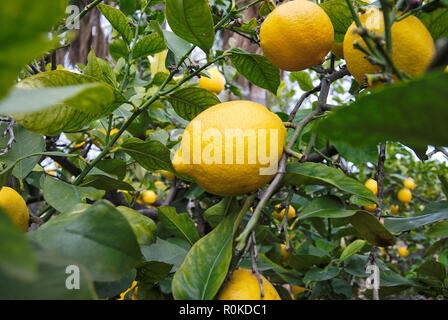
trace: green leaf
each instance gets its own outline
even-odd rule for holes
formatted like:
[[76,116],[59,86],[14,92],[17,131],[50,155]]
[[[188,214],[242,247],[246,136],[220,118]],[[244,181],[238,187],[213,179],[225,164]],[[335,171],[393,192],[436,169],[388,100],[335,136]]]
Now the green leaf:
[[174,33],[167,30],[162,30],[162,34],[165,40],[167,47],[173,52],[177,59],[180,59],[191,49],[192,45],[188,42],[179,37],[175,34]]
[[175,207],[158,207],[158,217],[161,223],[173,234],[178,237],[182,238],[186,240],[192,245],[200,238],[194,222],[187,213],[177,214]]
[[441,187],[442,191],[447,199],[448,199],[448,180],[445,176],[440,173],[439,172],[438,177],[441,183]]
[[88,63],[84,71],[84,74],[92,77],[98,80],[98,81],[102,81],[112,86],[113,87],[117,87],[117,83],[115,74],[110,65],[108,61],[96,57],[93,47],[88,56]]
[[385,226],[392,232],[401,232],[416,229],[425,225],[441,220],[448,219],[448,200],[443,200],[441,201],[435,202],[428,204],[419,216],[413,217],[404,218],[398,217],[385,218],[384,221]]
[[146,261],[141,264],[137,270],[137,274],[136,281],[148,283],[155,283],[166,278],[170,273],[173,266],[172,264],[168,264],[164,262],[156,261]]
[[338,141],[332,141],[332,143],[335,147],[340,155],[345,159],[356,164],[359,164],[367,162],[376,163],[378,160],[378,149],[376,145],[368,146],[363,148],[359,147],[355,148],[346,143]]
[[155,222],[151,218],[147,217],[140,213],[130,208],[124,206],[120,206],[116,208],[126,219],[131,227],[137,239],[137,242],[141,245],[150,245],[156,241],[157,226]]
[[133,159],[143,167],[148,170],[157,170],[161,169],[163,170],[174,171],[172,167],[170,156],[170,151],[168,148],[158,141],[151,140],[143,141],[137,138],[128,139],[120,146],[120,150],[125,152],[130,155]]
[[72,213],[68,212],[60,215],[51,220],[63,220],[58,223],[54,222],[51,226],[46,228],[42,227],[35,231],[28,234],[30,238],[36,241],[43,246],[72,260],[74,264],[80,263],[88,268],[95,280],[100,281],[114,281],[120,279],[131,271],[141,260],[140,249],[133,231],[125,217],[109,203],[105,201],[98,201],[83,212]]
[[0,40],[1,45],[0,60],[0,100],[4,97],[17,78],[20,70],[28,63],[40,57],[48,51],[57,46],[56,42],[49,39],[49,32],[52,27],[56,25],[64,15],[67,4],[66,0],[50,0],[34,1],[22,0],[12,1],[0,0]]
[[438,38],[443,38],[448,36],[448,10],[445,8],[439,8],[435,10],[430,12],[420,12],[415,15],[423,22],[423,23],[431,34],[435,42]]
[[42,185],[43,195],[46,202],[58,211],[62,212],[70,210],[77,204],[82,203],[88,198],[93,200],[100,199],[104,195],[104,191],[101,191],[91,187],[81,187],[75,186],[53,178],[46,176]]
[[129,26],[127,17],[119,10],[113,7],[103,4],[99,4],[97,7],[110,23],[114,29],[118,31],[123,37],[126,42],[130,44],[133,39],[134,33],[131,27]]
[[176,300],[208,300],[213,299],[225,279],[232,255],[232,246],[236,217],[235,213],[228,216],[212,231],[195,243],[187,255],[184,261],[173,277],[172,288],[173,295]]
[[305,282],[316,281],[325,281],[331,279],[335,277],[339,274],[340,270],[338,267],[331,267],[323,269],[317,268],[318,267],[314,267],[308,271],[305,275],[304,280]]
[[[335,140],[347,142],[354,146],[369,146],[389,140],[402,142],[403,144],[415,147],[425,147],[429,145],[448,145],[448,132],[444,130],[445,120],[448,116],[448,109],[446,108],[448,79],[448,73],[433,73],[421,78],[407,82],[402,82],[389,86],[385,86],[359,98],[349,106],[336,111],[326,119],[319,122],[318,130]],[[345,131],[350,127],[350,135]]]
[[440,221],[436,223],[425,233],[426,236],[431,237],[448,237],[448,221]]
[[390,232],[375,216],[366,211],[359,211],[354,215],[348,218],[350,222],[353,226],[361,235],[364,238],[373,245],[384,247],[395,244],[397,239],[393,236]]
[[335,187],[345,192],[371,201],[377,203],[377,197],[359,181],[347,176],[340,170],[332,168],[320,163],[311,163],[293,163],[287,165],[285,176],[283,182],[289,185],[322,185]]
[[138,41],[135,45],[132,50],[132,58],[135,59],[142,57],[146,57],[150,55],[153,55],[162,51],[166,49],[166,45],[163,37],[158,34],[149,34]]
[[18,83],[17,87],[0,104],[0,113],[7,113],[28,130],[48,136],[54,136],[64,131],[78,131],[93,120],[101,118],[110,114],[125,100],[118,91],[106,83],[98,82],[92,77],[61,70],[56,70],[37,74],[27,78]]
[[349,244],[343,251],[340,256],[339,261],[343,261],[352,256],[358,252],[363,248],[366,243],[366,241],[358,239]]
[[[14,124],[13,128],[15,140],[7,154],[0,156],[0,160],[9,166],[15,163],[16,161],[32,154],[45,152],[45,142],[43,136],[30,132],[18,124]],[[32,171],[34,167],[40,160],[40,156],[33,157],[30,157],[18,162],[14,167],[12,172],[14,176],[19,179],[23,179]],[[9,139],[9,135],[4,137],[0,136],[0,150],[4,149]],[[4,132],[9,123],[0,123],[0,133]]]
[[23,232],[11,221],[8,215],[6,215],[0,208],[0,273],[18,279],[25,281],[31,281],[36,279],[37,275],[37,263],[34,255],[28,242],[27,242]]
[[313,199],[312,201],[301,210],[298,216],[301,219],[320,217],[321,218],[342,218],[354,215],[358,210],[345,210],[340,200],[337,197],[327,196]]
[[234,49],[230,50],[232,54],[230,58],[232,63],[240,74],[252,83],[262,88],[267,89],[275,95],[277,94],[277,90],[280,84],[280,73],[279,69],[270,63],[264,56],[248,53],[240,49]]
[[303,91],[309,91],[313,89],[314,87],[311,77],[309,73],[305,71],[297,71],[295,72],[291,72],[289,76],[290,81],[295,82],[293,81],[297,81],[300,87]]
[[443,285],[444,282],[446,277],[446,272],[445,265],[439,262],[433,260],[430,260],[426,261],[416,269],[416,273],[428,276],[437,280]]
[[80,185],[82,187],[93,187],[97,189],[109,191],[110,190],[114,190],[118,189],[123,190],[133,191],[135,190],[133,186],[123,181],[118,180],[108,176],[100,174],[88,174]]
[[198,46],[207,53],[212,47],[214,42],[215,32],[213,24],[213,20],[207,0],[166,0],[165,9],[166,17],[169,25],[175,34],[181,38]]
[[[347,30],[353,21],[352,17],[351,12],[347,4],[346,0],[330,0],[318,5],[326,12],[330,19],[333,25],[334,29],[335,37],[334,42],[337,43],[343,42],[344,37]],[[368,4],[368,3],[358,0],[351,2],[357,7]]]
[[229,212],[233,212],[237,210],[237,203],[233,197],[224,197],[221,201],[214,205],[208,208],[203,214],[205,220],[214,228],[220,223]]
[[179,116],[185,119],[190,121],[203,111],[221,102],[217,96],[212,92],[206,89],[194,87],[189,87],[177,91],[172,94],[168,97],[168,100],[171,104],[173,108]]
[[146,261],[152,261],[152,260],[174,265],[172,271],[176,271],[180,266],[184,260],[188,250],[178,244],[158,238],[157,239],[156,243],[149,246],[141,246],[142,253]]
[[127,60],[129,56],[129,48],[124,40],[120,39],[115,39],[110,42],[109,47],[109,51],[112,58],[116,61],[117,61],[121,58]]
[[95,290],[99,299],[105,299],[114,297],[119,295],[123,292],[130,288],[136,276],[136,271],[132,270],[130,273],[119,280],[111,282],[94,282]]

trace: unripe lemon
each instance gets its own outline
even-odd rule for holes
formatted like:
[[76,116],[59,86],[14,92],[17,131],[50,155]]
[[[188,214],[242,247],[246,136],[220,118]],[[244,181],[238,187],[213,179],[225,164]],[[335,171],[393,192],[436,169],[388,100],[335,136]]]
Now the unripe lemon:
[[364,209],[370,212],[375,212],[377,206],[375,205],[377,204],[375,204],[368,206],[364,206]]
[[260,275],[262,280],[262,285],[265,297],[261,298],[260,286],[256,275],[250,269],[240,268],[235,270],[230,280],[223,289],[218,299],[219,300],[282,300],[273,286],[264,276]]
[[157,197],[157,195],[154,191],[150,190],[146,190],[142,192],[141,197],[141,201],[145,204],[152,204],[156,201]]
[[415,182],[413,178],[409,177],[405,180],[404,180],[403,184],[405,188],[412,190],[414,189],[416,185],[415,186]]
[[[273,215],[276,219],[281,221],[283,219],[286,209],[284,208],[279,212],[275,210],[274,209]],[[292,219],[296,216],[296,212],[294,207],[291,205],[289,205],[288,214],[287,218],[288,220]],[[280,204],[278,204],[274,207],[279,208],[280,206]]]
[[343,44],[342,42],[340,43],[334,43],[332,47],[331,52],[332,53],[338,58],[344,59],[343,50]]
[[278,162],[282,155],[286,134],[286,130],[281,119],[262,105],[249,101],[232,101],[218,104],[202,112],[187,126],[183,135],[181,145],[172,160],[173,166],[177,172],[187,175],[195,179],[199,186],[209,193],[224,196],[239,195],[256,190],[272,180],[277,170]]
[[398,200],[401,202],[408,205],[412,198],[412,194],[410,190],[406,188],[402,188],[398,193]]
[[407,257],[409,253],[408,252],[407,248],[405,247],[401,247],[397,249],[397,252],[399,256],[403,257]]
[[[392,59],[398,70],[401,70],[414,77],[423,73],[433,58],[435,51],[435,47],[433,39],[431,35],[422,22],[416,16],[411,15],[406,18],[398,22],[394,22],[391,29],[392,47]],[[346,61],[349,72],[354,76],[358,83],[362,83],[366,74],[372,74],[380,72],[380,66],[371,64],[365,57],[367,55],[358,49],[354,48],[354,41],[358,41],[364,48],[367,48],[364,41],[359,35],[354,33],[357,27],[354,21],[347,31],[344,38],[343,47],[344,57]],[[360,15],[361,24],[370,31],[374,31],[378,35],[382,35],[384,28],[384,20],[382,11],[375,8],[371,8],[365,13]]]
[[313,2],[304,0],[294,0],[296,1],[285,2],[273,10],[266,18],[262,24],[260,30],[260,45],[266,58],[278,68],[289,71],[297,71],[305,69],[324,62],[326,56],[332,47],[334,39],[334,30],[330,19],[323,9]]
[[13,189],[9,187],[2,187],[0,190],[0,209],[7,214],[16,225],[22,230],[26,232],[28,228],[29,222],[29,212],[25,201],[20,194]]
[[369,179],[365,182],[365,186],[370,190],[371,190],[374,195],[377,195],[377,189],[378,191],[377,185],[377,181],[373,179]]
[[291,249],[287,250],[284,248],[286,248],[286,244],[281,244],[281,261],[283,262],[287,260],[288,260],[291,255]]
[[389,210],[391,210],[389,211],[393,214],[397,214],[399,211],[399,206],[397,205],[391,205]]
[[217,94],[221,93],[225,85],[225,79],[224,77],[218,69],[214,68],[211,68],[205,71],[209,72],[210,78],[203,76],[199,79],[198,86],[202,88],[207,89]]
[[137,285],[138,285],[137,281],[133,281],[133,282],[130,288],[129,288],[125,291],[120,294],[120,298],[117,299],[120,300],[124,300],[125,297],[127,293],[133,289],[135,289],[134,290],[131,297],[132,300],[139,300],[137,299],[138,295],[138,289]]

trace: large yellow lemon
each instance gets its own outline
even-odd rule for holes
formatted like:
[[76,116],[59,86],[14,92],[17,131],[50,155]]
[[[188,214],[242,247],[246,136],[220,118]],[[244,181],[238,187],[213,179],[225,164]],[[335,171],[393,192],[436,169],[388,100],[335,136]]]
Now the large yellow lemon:
[[7,214],[16,225],[22,230],[26,232],[28,228],[29,222],[29,212],[25,201],[20,194],[13,189],[9,187],[2,187],[0,191],[0,209]]
[[281,4],[268,15],[262,24],[260,30],[260,44],[266,58],[277,67],[284,70],[293,71],[302,70],[324,62],[326,56],[332,47],[334,39],[334,30],[330,19],[323,9],[316,4],[306,0],[296,0]]
[[172,160],[173,165],[176,171],[194,178],[201,188],[210,193],[223,196],[239,195],[253,191],[263,186],[272,179],[278,168],[278,162],[281,157],[286,136],[286,130],[280,118],[262,105],[249,101],[232,101],[216,105],[204,111],[191,121],[185,130],[180,147]]
[[[435,47],[433,39],[430,33],[419,19],[412,15],[402,20],[394,23],[391,30],[392,44],[392,59],[397,69],[405,72],[411,76],[417,76],[423,73],[431,61],[435,52]],[[366,74],[378,73],[381,67],[372,64],[365,58],[366,54],[359,50],[354,48],[354,42],[355,40],[365,47],[365,43],[359,35],[353,33],[357,27],[353,22],[345,34],[343,45],[344,56],[349,71],[359,83],[362,83]],[[384,28],[383,12],[375,8],[371,8],[365,13],[360,15],[361,24],[370,31],[374,31],[377,35],[382,35]]]
[[198,86],[202,88],[207,89],[217,94],[221,93],[225,85],[225,79],[224,77],[218,69],[214,68],[211,68],[205,71],[209,72],[210,78],[203,76],[199,79]]
[[249,269],[240,268],[235,270],[230,281],[227,284],[222,291],[219,297],[219,300],[282,300],[273,286],[265,277],[261,275],[264,294],[264,298],[261,298],[260,289],[259,283],[256,275]]

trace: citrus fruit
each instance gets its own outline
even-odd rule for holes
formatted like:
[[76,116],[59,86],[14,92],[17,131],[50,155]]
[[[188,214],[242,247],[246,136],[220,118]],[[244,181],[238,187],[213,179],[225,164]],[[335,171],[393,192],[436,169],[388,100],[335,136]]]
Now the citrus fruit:
[[[398,22],[394,22],[391,29],[392,47],[392,59],[397,69],[405,72],[411,76],[417,76],[423,73],[431,61],[435,52],[435,46],[432,36],[420,20],[411,14],[410,16]],[[354,48],[354,41],[358,41],[362,46],[366,48],[365,43],[359,35],[354,33],[357,24],[352,23],[345,35],[343,45],[343,51],[349,72],[354,76],[358,83],[363,83],[365,74],[371,74],[380,72],[380,66],[371,64],[366,58],[366,54],[358,49]],[[360,19],[361,23],[367,30],[372,31],[379,35],[383,34],[384,26],[383,12],[375,8],[371,8],[365,13],[360,15]]]
[[120,300],[124,300],[125,297],[128,292],[134,289],[134,290],[131,297],[132,300],[139,300],[137,299],[138,295],[138,285],[137,281],[133,281],[133,282],[130,288],[129,288],[125,291],[120,294],[120,298],[117,299]]
[[156,188],[160,190],[164,190],[166,187],[166,185],[161,181],[155,181],[154,184]]
[[265,297],[261,298],[260,286],[256,275],[250,269],[240,268],[234,271],[230,280],[223,289],[219,297],[219,300],[282,300],[273,286],[264,276],[260,275],[262,280],[262,285]]
[[391,205],[389,209],[392,214],[397,214],[399,211],[399,206],[397,205]]
[[308,290],[308,289],[302,286],[290,285],[292,294],[294,298],[299,294],[303,292],[304,291]]
[[364,206],[364,209],[370,212],[375,212],[377,206],[375,205],[377,204],[372,204],[374,205]]
[[412,198],[412,194],[410,190],[406,188],[402,188],[398,193],[398,200],[401,202],[408,205]]
[[231,101],[216,105],[204,111],[194,118],[186,128],[182,138],[181,146],[172,159],[173,166],[177,172],[191,176],[206,191],[213,194],[224,196],[238,195],[253,191],[263,186],[271,180],[277,171],[278,162],[281,157],[286,136],[286,130],[281,119],[262,105],[249,101]]
[[332,47],[334,39],[334,30],[330,19],[323,9],[316,4],[312,2],[304,0],[294,0],[296,1],[285,2],[273,10],[266,18],[262,24],[260,30],[260,45],[266,58],[278,68],[289,71],[297,71],[305,69],[324,62],[326,56]]
[[141,200],[143,204],[152,204],[156,201],[157,197],[157,195],[154,191],[150,190],[146,190],[142,192],[141,196]]
[[291,249],[287,250],[284,248],[286,248],[286,244],[281,244],[281,261],[283,262],[287,260],[288,260],[291,255]]
[[384,248],[383,247],[379,247],[381,253],[380,254],[381,258],[382,257],[386,256],[386,252]]
[[409,177],[405,180],[404,180],[403,184],[405,188],[412,190],[414,189],[416,185],[415,186],[415,182],[413,178]]
[[377,181],[373,179],[369,179],[365,182],[365,186],[370,190],[371,190],[374,195],[377,195]]
[[9,187],[2,187],[0,190],[0,209],[7,214],[16,225],[22,230],[26,232],[28,228],[29,222],[29,212],[25,201],[20,194],[13,189]]
[[332,47],[331,52],[332,53],[338,58],[344,58],[343,51],[343,44],[342,42],[340,43],[334,43]]
[[407,257],[409,253],[408,252],[407,248],[405,247],[401,247],[397,249],[397,252],[399,256],[403,257]]
[[172,181],[176,178],[175,177],[174,173],[171,172],[166,170],[158,170],[158,174],[159,172],[162,176],[163,177],[169,181]]
[[[280,221],[283,219],[286,210],[285,208],[280,211],[281,212],[274,210],[273,215],[276,219]],[[289,220],[295,217],[296,216],[296,212],[294,207],[291,205],[290,205],[288,210],[288,214],[287,219]],[[279,208],[280,206],[280,204],[278,204],[274,207]]]
[[221,93],[225,85],[225,81],[224,77],[218,69],[214,68],[211,68],[205,71],[209,72],[210,78],[203,76],[199,79],[198,86],[205,89],[209,90],[217,94]]

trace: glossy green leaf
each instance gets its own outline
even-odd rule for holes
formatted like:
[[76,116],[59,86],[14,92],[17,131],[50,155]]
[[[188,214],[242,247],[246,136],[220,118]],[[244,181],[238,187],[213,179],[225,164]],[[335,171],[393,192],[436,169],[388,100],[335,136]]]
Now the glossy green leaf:
[[149,34],[138,41],[135,45],[132,50],[132,58],[135,59],[142,57],[146,57],[150,55],[153,55],[162,51],[166,49],[166,45],[163,37],[158,34]]
[[[445,120],[448,116],[448,109],[446,108],[448,79],[448,73],[435,73],[407,82],[402,82],[389,86],[385,86],[359,98],[348,107],[339,109],[327,118],[319,122],[318,130],[332,139],[349,143],[354,146],[368,146],[389,140],[401,142],[406,145],[411,145],[415,147],[425,147],[429,145],[448,145],[448,132],[444,130]],[[350,127],[350,135],[345,131]]]
[[230,58],[232,63],[240,74],[252,83],[262,88],[267,89],[275,95],[277,94],[277,90],[280,84],[280,73],[279,69],[270,63],[264,56],[248,53],[240,49],[234,49],[230,50],[232,54]]
[[130,288],[136,276],[136,270],[132,270],[130,273],[119,280],[110,282],[94,282],[95,291],[100,299],[105,299],[114,297],[119,295],[123,292]]
[[435,10],[430,12],[420,12],[415,15],[423,22],[423,23],[431,34],[434,40],[434,41],[440,38],[448,37],[448,8],[439,8]]
[[82,187],[93,187],[97,189],[109,191],[110,190],[114,190],[118,189],[123,190],[133,191],[135,190],[133,186],[123,181],[118,180],[108,176],[100,174],[88,174],[84,179],[82,184],[79,185]]
[[158,238],[157,239],[156,243],[149,246],[142,246],[141,249],[144,256],[145,260],[150,261],[157,261],[162,262],[173,265],[172,271],[176,271],[180,266],[184,260],[188,250],[184,247],[170,241],[165,240]]
[[[7,154],[0,156],[0,160],[8,166],[10,166],[18,160],[28,156],[32,154],[45,152],[45,142],[42,136],[31,132],[16,123],[13,127],[15,141]],[[19,179],[24,179],[33,169],[35,165],[39,162],[40,156],[36,156],[34,157],[29,157],[20,161],[15,165],[12,173]],[[10,137],[9,134],[4,137],[0,136],[0,150],[4,149]],[[0,133],[4,132],[9,123],[0,123]]]
[[167,47],[173,52],[177,59],[181,59],[191,48],[192,46],[193,45],[179,37],[175,34],[173,32],[166,30],[162,30],[162,34],[165,40]]
[[314,267],[308,271],[305,275],[304,280],[305,282],[316,281],[323,281],[331,279],[335,277],[339,274],[340,270],[338,267],[331,267],[323,269],[317,268],[318,267]]
[[232,255],[232,246],[236,217],[235,213],[228,216],[212,231],[195,243],[187,255],[184,261],[173,277],[172,287],[173,295],[176,300],[208,300],[213,299],[225,279]]
[[37,278],[37,266],[36,259],[31,249],[31,247],[27,241],[22,230],[21,231],[1,209],[0,212],[0,273],[25,281],[31,281]]
[[436,223],[425,233],[426,236],[431,237],[448,237],[448,221],[440,221]]
[[124,206],[120,206],[116,208],[126,219],[131,227],[137,239],[137,242],[141,245],[150,245],[156,241],[157,226],[155,222],[151,218],[147,217],[140,213],[130,208]]
[[351,243],[344,249],[339,258],[339,261],[343,261],[352,256],[358,252],[363,248],[366,243],[366,241],[357,239],[359,240],[356,240]]
[[189,87],[177,91],[172,94],[168,97],[168,100],[171,104],[178,115],[186,120],[191,120],[203,111],[221,102],[217,96],[212,92],[206,89],[194,87]]
[[359,211],[354,215],[349,217],[348,219],[355,229],[360,233],[362,237],[366,239],[370,244],[385,247],[392,245],[396,243],[396,239],[384,225],[373,215],[366,211]]
[[151,140],[144,141],[137,138],[130,138],[125,141],[120,147],[120,149],[128,154],[138,163],[143,167],[148,170],[157,170],[161,169],[166,170],[173,171],[170,156],[170,150],[159,141]]
[[119,10],[113,7],[103,4],[99,4],[97,7],[110,23],[114,29],[118,31],[123,37],[127,42],[129,45],[133,39],[134,33],[131,27],[129,26],[127,17]]
[[4,97],[17,78],[19,72],[25,65],[33,60],[38,58],[57,45],[49,37],[49,32],[53,26],[56,26],[64,14],[67,4],[66,0],[46,0],[38,1],[18,0],[14,1],[0,0],[0,40],[1,45],[0,56],[0,95],[0,100]]
[[320,185],[336,187],[340,190],[348,193],[371,201],[377,203],[377,199],[375,195],[360,182],[352,178],[347,176],[340,170],[332,168],[320,163],[309,163],[296,163],[288,164],[286,170],[286,174],[283,180],[287,185],[296,185],[300,186],[305,185]]
[[161,223],[173,234],[178,237],[182,238],[186,240],[192,245],[200,238],[194,222],[187,213],[179,214],[175,211],[177,210],[173,207],[158,207],[158,217]]
[[214,228],[220,223],[229,212],[233,212],[237,210],[237,203],[233,197],[224,197],[221,201],[214,205],[208,208],[203,214],[205,220]]
[[350,216],[356,213],[358,210],[345,210],[340,200],[335,197],[328,196],[326,197],[321,197],[313,199],[310,203],[303,208],[298,215],[300,219],[313,218],[313,217],[328,218],[342,218]]
[[332,141],[333,146],[334,145],[338,152],[343,158],[356,164],[360,164],[366,162],[377,163],[378,159],[378,149],[376,145],[370,146],[362,147],[355,148],[346,143],[338,141]]
[[441,201],[435,202],[428,204],[419,216],[403,218],[399,217],[395,217],[385,218],[384,221],[385,226],[392,232],[401,232],[416,229],[425,225],[441,220],[448,219],[448,200],[443,200]]
[[82,203],[88,198],[94,200],[100,199],[104,195],[104,191],[98,190],[94,188],[90,187],[81,187],[75,186],[71,184],[66,183],[57,179],[46,176],[44,179],[42,186],[43,192],[43,196],[46,202],[58,211],[62,212],[70,210],[77,204]]
[[445,265],[437,261],[432,260],[428,260],[419,266],[416,270],[417,273],[423,275],[428,276],[437,280],[443,285],[444,282],[447,275]]
[[290,81],[294,82],[296,80],[300,87],[303,91],[309,91],[313,89],[314,87],[311,77],[309,73],[305,71],[297,71],[295,72],[291,72],[289,76]]
[[59,223],[53,223],[52,227],[42,228],[28,234],[31,239],[36,241],[47,249],[71,259],[74,264],[79,263],[87,267],[95,280],[100,281],[114,281],[120,279],[131,271],[141,260],[141,253],[134,233],[126,218],[112,205],[105,201],[98,201],[83,212],[73,213],[68,212],[60,215],[51,220],[64,219]]
[[213,46],[215,35],[213,20],[210,9],[206,0],[166,0],[165,8],[166,18],[173,32],[181,38],[199,47],[207,53],[211,48]]
[[145,261],[138,267],[136,281],[148,283],[155,283],[166,278],[170,273],[172,269],[173,265],[158,261]]

